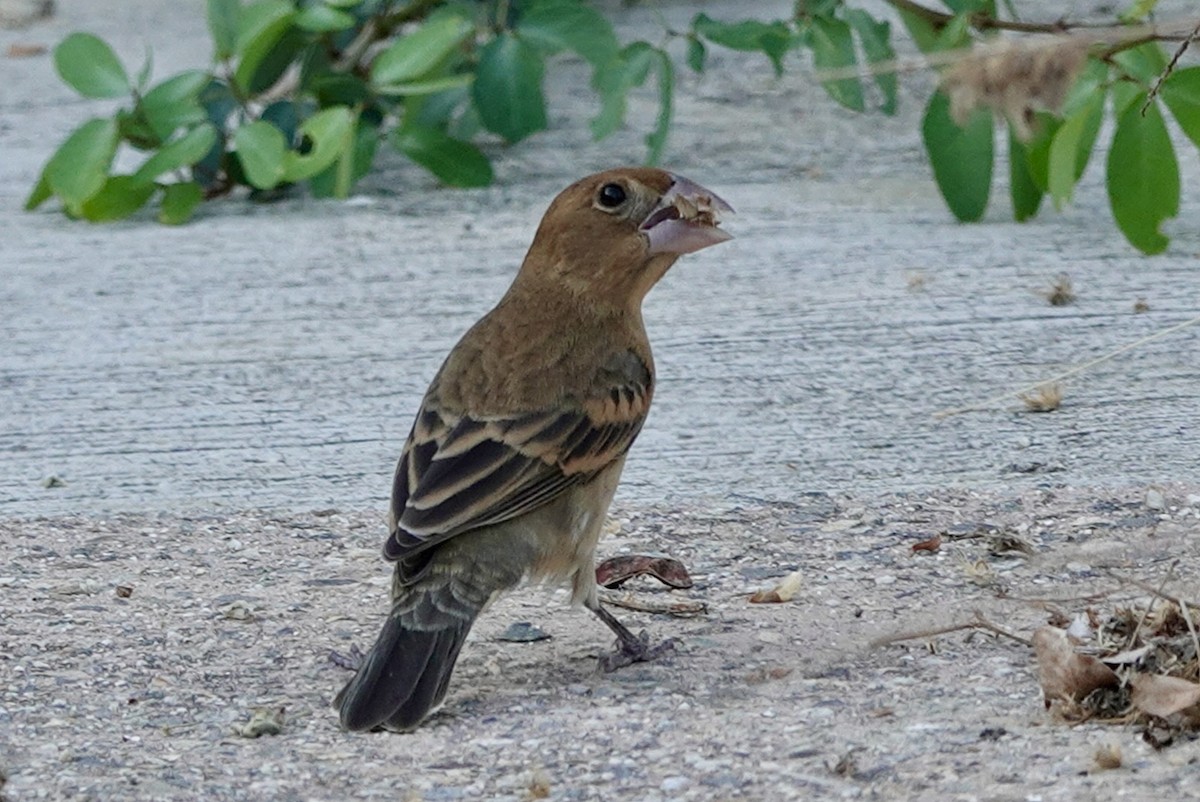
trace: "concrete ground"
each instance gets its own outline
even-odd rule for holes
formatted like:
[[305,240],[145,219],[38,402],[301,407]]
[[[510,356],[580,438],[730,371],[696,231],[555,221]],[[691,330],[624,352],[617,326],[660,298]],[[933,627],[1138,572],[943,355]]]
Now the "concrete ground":
[[[410,738],[341,736],[324,705],[343,678],[324,654],[371,638],[382,613],[384,568],[375,558],[392,467],[419,397],[448,347],[504,290],[550,197],[584,172],[639,160],[656,104],[648,92],[632,101],[627,130],[596,144],[584,132],[595,107],[581,66],[566,64],[548,79],[552,129],[512,148],[488,144],[500,180],[485,191],[446,190],[391,153],[348,203],[295,199],[259,206],[238,197],[207,205],[191,225],[168,229],[147,218],[98,227],[19,208],[45,160],[76,124],[114,105],[79,99],[56,78],[48,55],[0,61],[0,540],[16,554],[0,575],[0,755],[13,798],[405,798],[520,798],[542,779],[562,798],[819,798],[1074,799],[1094,794],[1088,750],[1109,738],[1126,744],[1129,767],[1102,776],[1106,793],[1127,798],[1180,798],[1196,790],[1176,782],[1190,745],[1154,754],[1127,728],[1058,725],[1043,715],[1027,649],[948,636],[950,650],[863,651],[871,637],[996,604],[995,593],[897,556],[930,528],[997,521],[1038,535],[1039,556],[1021,581],[1060,588],[1079,606],[1117,569],[1150,582],[1175,558],[1180,584],[1195,586],[1200,325],[1150,343],[1067,381],[1061,410],[1028,415],[1018,399],[940,420],[932,414],[1025,386],[1200,314],[1200,175],[1194,147],[1178,138],[1185,197],[1167,255],[1142,258],[1118,234],[1107,207],[1098,155],[1068,210],[1013,224],[1000,175],[985,223],[960,226],[946,212],[924,162],[917,129],[929,78],[909,77],[898,117],[862,116],[838,110],[795,62],[776,80],[764,58],[714,52],[706,76],[682,72],[667,166],[716,190],[737,208],[733,241],[681,262],[649,298],[645,312],[659,367],[655,409],[630,458],[615,507],[622,534],[604,550],[671,551],[709,579],[691,595],[711,605],[707,620],[632,616],[657,634],[682,636],[684,653],[661,666],[598,677],[586,661],[605,638],[581,613],[542,613],[543,592],[522,592],[497,608],[464,654],[450,715]],[[102,35],[134,70],[151,45],[157,77],[208,62],[202,3],[99,0],[61,3],[53,20],[0,35],[0,43],[55,43],[74,29]],[[744,594],[799,566],[824,590],[767,612],[744,604]],[[258,704],[305,711],[276,738],[231,740],[228,726]],[[696,5],[672,3],[615,10],[625,36],[687,21]],[[518,615],[554,631],[553,645],[499,646],[488,640]],[[1078,300],[1055,308],[1043,296],[1060,273],[1070,275]],[[259,622],[239,629],[219,611],[248,597]],[[859,629],[836,616],[853,608],[881,611]],[[1045,614],[1004,610],[1027,635]],[[732,2],[702,4],[712,16],[739,17]],[[135,595],[116,602],[111,587],[134,582]],[[996,720],[1011,739],[979,740]],[[854,771],[834,768],[850,753],[863,754]],[[799,524],[790,509],[818,504]],[[1166,500],[1145,508],[1150,488]]]

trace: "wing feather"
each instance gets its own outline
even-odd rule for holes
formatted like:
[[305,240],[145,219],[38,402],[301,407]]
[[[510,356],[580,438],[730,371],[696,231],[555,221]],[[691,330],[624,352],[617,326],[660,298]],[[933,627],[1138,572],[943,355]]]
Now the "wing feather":
[[[563,408],[479,419],[468,416],[452,416],[437,409],[436,392],[427,397],[397,467],[392,500],[392,532],[384,548],[386,558],[404,561],[459,533],[511,519],[549,503],[568,488],[587,481],[626,453],[641,430],[653,392],[649,370],[637,359],[637,370],[619,377],[606,373],[603,382],[581,403]],[[631,362],[625,354],[618,363],[624,366]]]

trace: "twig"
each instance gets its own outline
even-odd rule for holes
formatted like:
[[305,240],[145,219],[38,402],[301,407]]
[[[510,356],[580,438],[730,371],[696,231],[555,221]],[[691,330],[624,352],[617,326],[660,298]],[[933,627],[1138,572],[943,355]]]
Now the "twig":
[[1141,108],[1140,113],[1144,117],[1147,110],[1158,94],[1163,83],[1173,72],[1179,60],[1190,44],[1200,36],[1200,21],[1198,21],[1188,38],[1182,41],[1167,66],[1157,78],[1154,84],[1148,93],[1148,97]]
[[924,639],[963,630],[982,630],[1006,637],[1028,646],[1032,646],[1031,641],[1008,631],[988,621],[979,611],[975,611],[973,620],[959,624],[934,629],[917,631],[879,638],[871,641],[871,647],[881,647],[905,640]]
[[951,416],[968,412],[984,410],[1000,402],[1013,397],[1019,399],[1023,395],[1034,391],[1044,384],[1056,382],[1078,374],[1135,348],[1193,325],[1200,323],[1200,317],[1196,317],[1164,329],[1118,348],[1092,360],[1046,379],[1043,379],[1014,391],[1007,391],[991,398],[962,407],[945,409],[933,413],[933,417],[938,420]]
[[1189,604],[1181,598],[1176,597],[1175,600],[1186,623],[1193,640],[1196,655],[1196,659],[1200,659],[1200,636],[1197,635],[1197,631],[1191,616]]
[[606,604],[636,611],[685,617],[703,614],[707,612],[707,604],[701,601],[689,600],[679,600],[663,603],[656,603],[641,601],[629,594],[621,594],[602,592],[599,597]]
[[1169,567],[1166,574],[1157,588],[1134,578],[1127,579],[1130,583],[1153,594],[1149,604],[1145,608],[1142,615],[1130,636],[1124,648],[1128,650],[1136,643],[1139,633],[1150,613],[1156,600],[1164,597],[1163,590],[1167,584],[1174,576],[1174,571],[1180,560],[1176,560]]

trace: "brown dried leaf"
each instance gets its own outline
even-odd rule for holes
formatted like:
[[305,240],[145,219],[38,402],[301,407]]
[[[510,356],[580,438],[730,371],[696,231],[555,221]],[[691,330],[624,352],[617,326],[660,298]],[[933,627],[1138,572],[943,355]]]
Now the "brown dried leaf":
[[913,553],[927,552],[934,553],[938,551],[942,543],[942,535],[939,533],[932,537],[917,543],[912,546]]
[[1065,632],[1054,627],[1042,626],[1033,634],[1032,641],[1038,665],[1039,680],[1047,707],[1055,700],[1079,700],[1098,688],[1115,686],[1120,683],[1117,675],[1097,658],[1077,653]]
[[9,45],[6,51],[7,58],[26,58],[33,57],[45,54],[48,48],[45,45],[37,43],[24,43],[14,42]]
[[767,603],[781,603],[791,601],[798,593],[802,585],[803,578],[801,570],[797,570],[786,576],[773,589],[755,592],[749,599],[750,603],[760,604]]
[[1097,748],[1093,756],[1096,767],[1101,770],[1112,770],[1121,768],[1122,764],[1122,752],[1119,744],[1113,743],[1109,743],[1101,746]]
[[1132,703],[1139,709],[1151,715],[1165,718],[1181,712],[1192,721],[1200,720],[1200,685],[1177,677],[1148,674],[1138,674],[1131,679],[1132,695]]
[[645,555],[623,555],[604,560],[596,567],[596,580],[599,585],[608,588],[617,588],[633,577],[641,575],[650,575],[672,588],[684,589],[693,587],[693,581],[682,563],[672,558],[656,557]]
[[1054,382],[1041,384],[1032,392],[1023,394],[1019,397],[1025,404],[1027,411],[1042,413],[1057,410],[1061,405],[1064,393],[1061,384]]
[[1019,139],[1026,142],[1034,136],[1031,126],[1036,109],[1058,112],[1071,86],[1086,61],[1088,41],[1080,37],[1060,36],[1035,42],[1002,42],[978,47],[943,73],[942,86],[950,98],[952,118],[961,126],[976,108],[984,107],[1007,117]]

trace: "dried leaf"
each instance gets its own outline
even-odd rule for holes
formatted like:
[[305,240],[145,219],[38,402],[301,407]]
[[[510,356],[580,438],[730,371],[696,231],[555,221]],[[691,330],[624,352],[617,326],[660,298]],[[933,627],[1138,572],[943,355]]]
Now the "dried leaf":
[[1094,657],[1077,653],[1064,631],[1053,627],[1043,626],[1033,634],[1032,640],[1038,665],[1039,680],[1047,708],[1055,700],[1079,700],[1098,688],[1115,686],[1120,683],[1117,675],[1101,661]]
[[1094,761],[1098,769],[1103,770],[1111,770],[1121,768],[1122,764],[1122,753],[1119,744],[1113,743],[1099,746],[1094,754]]
[[802,585],[803,579],[802,572],[798,570],[786,576],[771,590],[754,592],[748,600],[752,603],[758,604],[767,603],[781,603],[790,601],[797,595]]
[[1177,713],[1183,713],[1188,718],[1194,721],[1200,720],[1200,685],[1177,677],[1164,676],[1149,674],[1138,674],[1131,679],[1132,695],[1132,702],[1139,710],[1161,718],[1166,718]]
[[630,579],[640,575],[650,575],[672,588],[685,589],[693,586],[693,582],[682,562],[671,558],[642,555],[623,555],[604,560],[596,567],[596,580],[599,585],[608,588],[617,588]]
[[1034,136],[1031,126],[1036,109],[1059,112],[1069,90],[1086,61],[1088,41],[1080,37],[1055,37],[1051,39],[1032,43],[1001,42],[976,48],[944,73],[941,87],[949,95],[951,116],[961,127],[976,108],[985,107],[1009,119],[1017,138],[1026,143]]
[[254,710],[249,721],[234,728],[235,734],[247,738],[257,738],[263,735],[276,735],[281,733],[284,725],[286,711],[284,707],[274,708],[261,707]]
[[1059,408],[1064,394],[1061,384],[1054,382],[1041,384],[1033,391],[1020,396],[1026,407],[1027,411],[1041,413],[1054,411]]
[[917,543],[912,546],[913,553],[925,552],[929,552],[933,553],[938,551],[942,543],[942,535],[939,533],[932,537]]
[[119,585],[115,587],[115,594],[120,598],[130,598],[133,592],[133,587],[129,585]]

